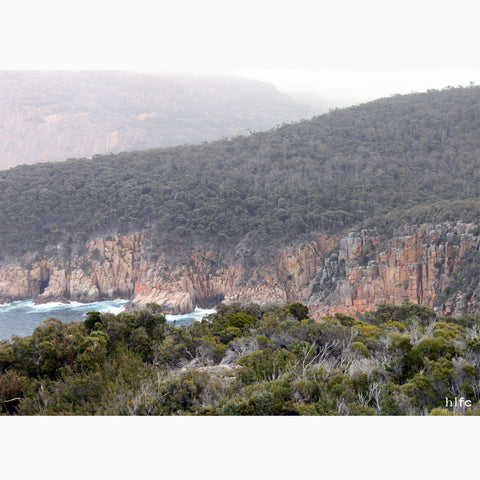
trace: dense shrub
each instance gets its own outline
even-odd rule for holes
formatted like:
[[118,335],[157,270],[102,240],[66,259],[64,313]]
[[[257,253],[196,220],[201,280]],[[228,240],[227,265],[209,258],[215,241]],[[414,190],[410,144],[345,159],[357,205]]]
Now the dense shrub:
[[[114,415],[409,415],[444,413],[445,399],[460,395],[472,401],[472,407],[468,411],[446,410],[451,413],[475,414],[480,411],[478,384],[480,377],[479,319],[475,316],[453,319],[432,317],[430,310],[406,304],[398,307],[384,305],[361,320],[341,315],[323,318],[320,322],[304,317],[305,309],[288,304],[279,308],[241,305],[219,306],[217,313],[208,316],[203,321],[180,327],[168,325],[158,306],[150,305],[142,310],[115,314],[89,312],[85,322],[66,324],[50,318],[29,337],[0,342],[0,405],[2,414],[85,415],[101,414]],[[365,323],[369,318],[376,325]]]

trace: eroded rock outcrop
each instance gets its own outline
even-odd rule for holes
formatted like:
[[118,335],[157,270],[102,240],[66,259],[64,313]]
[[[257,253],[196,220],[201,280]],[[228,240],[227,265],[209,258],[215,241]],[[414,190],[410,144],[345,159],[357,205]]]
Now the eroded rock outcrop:
[[86,302],[104,299],[129,298],[131,307],[140,307],[155,301],[168,313],[183,313],[191,311],[197,306],[207,308],[222,302],[258,303],[265,305],[299,301],[307,304],[314,319],[340,312],[352,315],[374,309],[381,303],[400,304],[406,300],[435,307],[439,313],[459,315],[478,311],[480,304],[480,245],[479,228],[472,224],[459,223],[455,225],[448,224],[405,227],[388,236],[365,230],[334,239],[319,235],[315,240],[279,250],[272,261],[261,267],[250,268],[220,252],[199,249],[174,263],[164,250],[153,252],[145,247],[148,239],[145,234],[90,240],[82,253],[68,256],[52,255],[48,258],[19,265],[7,265],[0,269],[0,302],[34,298],[37,303],[72,300]]
[[141,256],[144,252],[141,247],[143,236],[139,234],[115,239],[96,239],[88,242],[85,250],[81,255],[73,254],[68,257],[53,255],[49,259],[0,268],[0,303],[25,299],[34,298],[37,303],[44,303],[52,301],[73,301],[88,302],[104,299],[123,298],[130,298],[134,291]]
[[253,271],[237,262],[229,263],[227,258],[218,258],[213,251],[196,251],[183,261],[173,264],[163,251],[155,255],[147,254],[144,245],[144,234],[112,239],[95,239],[88,242],[82,255],[74,254],[67,258],[55,257],[25,264],[0,268],[0,303],[33,297],[38,304],[53,301],[75,301],[88,302],[101,299],[130,298],[132,307],[140,307],[150,302],[157,302],[168,313],[179,313],[191,311],[197,306],[212,307],[223,301],[228,302],[275,304],[307,298],[311,280],[316,274],[325,256],[335,246],[335,240],[320,236],[315,240],[304,245],[288,248],[278,252],[272,265]]
[[[299,298],[307,299],[310,281],[314,277],[326,254],[332,249],[336,241],[320,235],[316,240],[301,246],[288,248],[278,252],[272,264],[253,271],[236,262],[228,263],[228,259],[222,258],[220,262],[218,257],[212,252],[197,251],[185,262],[172,269],[164,257],[152,263],[144,263],[139,275],[131,305],[140,306],[150,302],[159,303],[167,311],[174,313],[192,311],[196,306],[205,307],[213,306],[223,301],[229,303],[238,302],[242,303],[279,304]],[[223,267],[215,267],[220,263]]]
[[367,231],[352,233],[341,239],[337,249],[330,254],[312,285],[312,291],[307,302],[313,315],[317,317],[338,312],[353,314],[374,309],[379,303],[389,303],[398,305],[406,301],[424,304],[434,307],[442,314],[457,314],[470,313],[477,310],[480,289],[478,276],[473,275],[469,279],[462,273],[468,265],[462,264],[461,260],[467,252],[475,257],[478,253],[480,241],[478,227],[471,224],[459,223],[455,225],[423,225],[419,227],[410,227],[399,230],[391,237]]

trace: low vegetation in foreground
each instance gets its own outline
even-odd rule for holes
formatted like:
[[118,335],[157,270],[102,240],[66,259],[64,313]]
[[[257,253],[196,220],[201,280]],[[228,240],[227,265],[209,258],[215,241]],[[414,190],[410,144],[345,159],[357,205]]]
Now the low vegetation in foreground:
[[480,414],[480,315],[439,318],[430,307],[408,303],[398,306],[384,304],[359,319],[340,314],[317,321],[309,318],[307,307],[299,302],[278,307],[263,308],[257,305],[219,305],[218,312],[188,326],[179,327],[168,325],[158,305],[150,304],[142,310],[117,314],[90,312],[84,322],[65,324],[54,318],[47,320],[28,337],[16,337],[0,343],[0,405],[2,414],[15,415],[417,415]]

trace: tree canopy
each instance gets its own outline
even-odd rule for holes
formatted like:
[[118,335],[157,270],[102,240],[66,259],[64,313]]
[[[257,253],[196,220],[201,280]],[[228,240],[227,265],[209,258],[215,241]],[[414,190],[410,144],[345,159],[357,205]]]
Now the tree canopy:
[[286,243],[318,231],[331,233],[361,226],[384,228],[394,224],[449,220],[471,221],[480,219],[480,134],[480,87],[468,87],[391,97],[318,116],[311,120],[285,125],[270,131],[203,144],[98,156],[88,159],[73,159],[63,162],[21,166],[0,172],[0,253],[5,257],[40,252],[59,244],[76,247],[92,236],[149,231],[157,245],[190,246],[200,242],[225,248],[241,247],[256,250]]

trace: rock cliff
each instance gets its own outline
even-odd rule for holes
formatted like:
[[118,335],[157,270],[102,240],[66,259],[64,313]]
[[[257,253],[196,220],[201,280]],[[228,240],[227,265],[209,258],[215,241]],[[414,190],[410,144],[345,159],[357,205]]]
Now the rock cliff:
[[380,303],[400,304],[406,301],[430,305],[442,314],[455,315],[477,312],[480,304],[480,243],[479,228],[472,224],[459,223],[403,227],[390,235],[364,230],[333,239],[320,235],[313,241],[279,250],[271,264],[252,270],[238,262],[230,261],[217,252],[198,250],[182,261],[173,264],[164,252],[152,252],[145,247],[147,236],[142,234],[107,239],[99,238],[88,241],[83,253],[66,256],[53,255],[49,258],[0,268],[0,302],[35,298],[37,303],[62,300],[87,302],[102,299],[129,298],[133,307],[156,301],[167,313],[181,313],[192,311],[196,306],[210,307],[222,302],[280,304],[289,301],[300,301],[307,304],[314,319],[340,312],[352,315],[373,309]]
[[65,258],[58,255],[53,255],[49,258],[0,268],[0,303],[8,302],[30,298],[34,298],[37,303],[44,303],[52,301],[67,301],[71,300],[86,302],[104,299],[123,298],[130,298],[135,290],[136,276],[143,251],[141,247],[143,235],[139,234],[115,239],[95,239],[88,242],[86,246],[86,250],[82,255],[73,254]]
[[[455,225],[427,225],[407,227],[397,231],[393,236],[377,235],[368,231],[352,233],[341,239],[337,247],[326,259],[317,276],[312,282],[312,290],[307,301],[314,317],[340,312],[350,314],[371,310],[381,303],[400,304],[407,301],[433,306],[440,313],[458,315],[478,311],[480,294],[478,263],[479,259],[479,229],[476,225],[459,223]],[[465,262],[467,255],[470,260]]]

